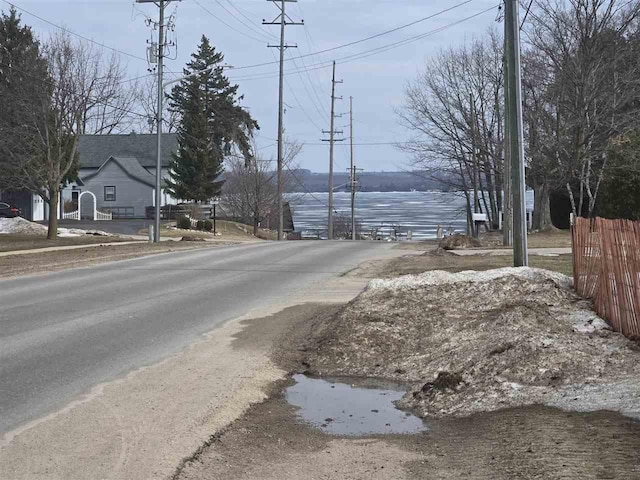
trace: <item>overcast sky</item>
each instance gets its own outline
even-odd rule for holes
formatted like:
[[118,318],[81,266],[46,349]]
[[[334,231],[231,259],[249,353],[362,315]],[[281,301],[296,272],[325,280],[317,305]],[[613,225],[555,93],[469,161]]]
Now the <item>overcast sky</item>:
[[[407,131],[399,125],[394,109],[402,103],[404,87],[421,69],[425,59],[439,49],[459,44],[495,25],[498,0],[471,0],[466,5],[396,32],[327,53],[286,62],[285,119],[286,136],[297,139],[306,145],[298,160],[301,167],[320,172],[328,171],[329,146],[319,141],[323,136],[319,130],[329,128],[331,61],[337,60],[337,78],[345,82],[337,86],[336,95],[345,99],[336,103],[336,113],[347,113],[349,95],[354,97],[355,155],[357,166],[368,171],[391,171],[409,168],[409,159],[392,145],[361,145],[368,143],[400,142],[407,138]],[[217,49],[222,51],[228,64],[238,67],[276,61],[278,50],[266,46],[269,41],[276,44],[280,27],[261,26],[262,20],[272,21],[278,14],[277,6],[266,0],[185,0],[169,4],[167,12],[176,15],[176,28],[172,38],[177,39],[177,52],[173,49],[174,57],[165,61],[169,70],[179,72],[197,46],[202,34],[207,35]],[[286,30],[287,42],[298,46],[287,51],[287,56],[295,57],[346,44],[420,19],[462,2],[462,0],[301,0],[297,3],[287,3],[288,13],[293,20],[304,18],[305,26],[288,26]],[[157,7],[153,4],[134,4],[133,0],[10,0],[15,4],[45,19],[96,41],[140,57],[145,57],[146,43],[152,32],[145,24],[145,15],[157,18]],[[268,157],[276,156],[278,78],[278,65],[273,64],[262,67],[230,70],[229,77],[240,85],[240,92],[246,96],[243,102],[260,124],[257,141],[262,153]],[[493,7],[491,11],[410,43],[362,58],[345,58],[439,29]],[[30,24],[39,35],[46,36],[54,27],[22,11],[23,23]],[[336,148],[336,173],[348,169],[348,139]],[[131,77],[147,74],[146,61],[124,56]],[[336,127],[348,134],[348,115],[336,119]],[[319,64],[327,67],[304,72],[295,72]],[[10,6],[0,0],[0,9],[7,12]]]

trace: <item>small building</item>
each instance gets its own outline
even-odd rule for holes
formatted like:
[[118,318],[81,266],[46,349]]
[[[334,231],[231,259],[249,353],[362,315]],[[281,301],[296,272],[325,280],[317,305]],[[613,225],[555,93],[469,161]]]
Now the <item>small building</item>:
[[[157,139],[156,134],[140,134],[133,133],[121,135],[82,135],[79,140],[78,149],[80,166],[77,181],[65,188],[62,194],[63,205],[67,203],[67,210],[78,210],[78,203],[81,193],[85,191],[90,192],[95,196],[97,209],[102,212],[112,214],[113,218],[144,218],[146,206],[155,206],[155,186]],[[177,151],[177,138],[175,134],[163,134],[161,162],[162,167],[161,172],[163,180],[169,176],[168,167],[173,153]],[[80,213],[83,218],[91,218],[93,211],[93,201],[90,196],[82,195]],[[161,205],[178,203],[169,194],[163,192]]]
[[[157,136],[153,134],[140,134],[133,133],[110,135],[80,135],[78,146],[79,168],[78,179],[62,189],[59,205],[58,218],[63,218],[65,212],[79,210],[81,218],[93,218],[94,206],[93,198],[95,197],[95,208],[99,211],[112,214],[112,218],[144,218],[146,206],[155,206],[155,179],[157,156]],[[24,218],[33,221],[42,221],[48,218],[48,207],[39,196],[26,191],[0,191],[0,200],[13,204],[20,209]],[[173,153],[177,151],[177,134],[168,133],[163,135],[161,162],[161,175],[164,180],[169,176],[169,163]],[[168,194],[163,192],[161,205],[178,203]],[[82,195],[83,191],[92,195]]]
[[0,191],[0,201],[6,202],[14,206],[20,210],[23,217],[30,220],[44,220],[46,208],[47,206],[42,198],[38,195],[34,195],[27,191]]

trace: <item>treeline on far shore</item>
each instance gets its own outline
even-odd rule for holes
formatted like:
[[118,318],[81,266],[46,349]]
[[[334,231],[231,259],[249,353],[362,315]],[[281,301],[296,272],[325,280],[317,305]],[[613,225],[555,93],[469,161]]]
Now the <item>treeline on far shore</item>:
[[[448,191],[450,187],[446,182],[442,182],[429,178],[419,172],[409,172],[398,171],[394,172],[359,172],[357,177],[358,185],[358,191],[365,192],[376,192],[431,191],[435,190]],[[328,192],[329,178],[329,173],[315,173],[305,169],[301,169],[295,172],[301,183],[292,186],[294,192],[302,193],[306,191],[317,192]],[[349,187],[349,174],[345,173],[334,173],[334,185],[339,188],[334,191],[347,191]]]

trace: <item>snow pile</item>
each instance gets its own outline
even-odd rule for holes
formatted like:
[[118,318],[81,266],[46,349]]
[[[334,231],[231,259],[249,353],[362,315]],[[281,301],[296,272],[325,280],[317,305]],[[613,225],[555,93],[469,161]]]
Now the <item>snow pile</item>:
[[[17,217],[13,218],[0,218],[0,234],[40,235],[46,235],[48,230],[47,226],[32,222],[29,221],[21,217]],[[112,234],[99,230],[87,230],[71,228],[58,228],[58,237],[77,237],[86,235],[105,236],[113,236]]]
[[526,267],[508,267],[484,271],[466,271],[455,273],[451,273],[439,270],[426,272],[418,275],[409,275],[388,279],[376,279],[369,281],[368,290],[385,289],[397,290],[421,288],[427,286],[434,286],[466,282],[476,283],[487,282],[506,277],[516,277],[530,280],[536,282],[550,280],[560,287],[567,288],[572,287],[572,279],[563,274],[542,269]]
[[87,235],[98,236],[114,236],[113,234],[100,230],[89,230],[70,228],[72,229],[64,228],[58,228],[58,237],[74,237]]
[[16,217],[14,218],[0,218],[0,234],[15,234],[38,235],[46,234],[47,230],[47,227],[36,223],[31,222],[21,217]]
[[405,407],[414,409],[424,415],[463,415],[509,407],[540,403],[569,409],[588,410],[609,409],[640,417],[640,348],[634,343],[611,331],[606,323],[592,312],[589,303],[576,296],[570,288],[571,280],[564,275],[532,268],[507,268],[480,272],[449,273],[438,271],[386,280],[373,280],[365,291],[329,322],[317,326],[314,333],[318,345],[310,350],[308,361],[313,372],[325,375],[371,376],[409,382],[413,387],[400,403]]

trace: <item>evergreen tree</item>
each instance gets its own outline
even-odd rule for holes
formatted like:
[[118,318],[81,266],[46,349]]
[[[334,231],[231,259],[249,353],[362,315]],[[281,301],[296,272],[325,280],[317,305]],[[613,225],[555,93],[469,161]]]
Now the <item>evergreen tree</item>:
[[21,18],[12,6],[8,15],[3,12],[0,16],[0,171],[0,188],[17,189],[27,188],[22,167],[34,161],[40,156],[40,152],[32,140],[32,132],[24,126],[26,117],[41,103],[44,98],[52,93],[46,82],[49,78],[47,63],[40,51],[40,46],[30,27],[21,25]]
[[250,141],[253,130],[258,128],[257,122],[253,120],[248,112],[240,107],[237,103],[242,97],[237,95],[238,85],[231,85],[229,79],[223,75],[222,63],[224,59],[223,53],[216,51],[204,35],[200,45],[185,69],[183,74],[190,75],[174,87],[169,98],[170,110],[179,114],[180,122],[177,130],[178,140],[178,150],[170,162],[170,177],[167,181],[167,189],[175,198],[200,202],[205,202],[220,194],[223,182],[220,177],[224,171],[224,157],[232,152],[234,145],[247,160],[252,156]]

